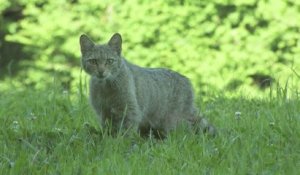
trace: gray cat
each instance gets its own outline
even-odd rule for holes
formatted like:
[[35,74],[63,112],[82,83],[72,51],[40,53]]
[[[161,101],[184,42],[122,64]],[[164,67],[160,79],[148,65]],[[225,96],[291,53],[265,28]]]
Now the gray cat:
[[162,138],[166,137],[169,132],[182,124],[186,124],[191,128],[208,132],[211,136],[215,134],[215,128],[208,123],[207,120],[199,116],[194,104],[193,92],[190,81],[185,77],[171,70],[160,68],[143,68],[133,64],[124,59],[121,55],[122,45],[122,39],[120,34],[116,33],[111,38],[107,44],[97,45],[85,35],[80,35],[80,42],[82,57],[82,65],[84,70],[91,76],[90,85],[90,100],[93,107],[100,119],[103,127],[111,126],[111,132],[115,133],[122,129],[134,129],[138,131],[141,136],[148,136],[152,133],[155,137]]

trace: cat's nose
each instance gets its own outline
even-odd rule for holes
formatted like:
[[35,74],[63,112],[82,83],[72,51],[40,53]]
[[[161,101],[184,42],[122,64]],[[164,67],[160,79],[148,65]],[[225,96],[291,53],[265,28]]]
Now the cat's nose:
[[98,71],[97,76],[100,78],[104,78],[105,76],[104,75],[104,71]]

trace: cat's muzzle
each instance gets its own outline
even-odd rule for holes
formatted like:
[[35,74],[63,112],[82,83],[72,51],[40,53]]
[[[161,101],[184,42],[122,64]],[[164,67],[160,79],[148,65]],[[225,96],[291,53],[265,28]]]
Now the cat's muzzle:
[[109,73],[105,71],[101,72],[99,72],[96,74],[97,78],[102,79],[106,79],[109,75]]

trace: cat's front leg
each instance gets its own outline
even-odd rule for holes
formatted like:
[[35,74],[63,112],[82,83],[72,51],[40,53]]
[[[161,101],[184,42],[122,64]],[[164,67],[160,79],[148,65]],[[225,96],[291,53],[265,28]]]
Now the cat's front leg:
[[120,130],[125,134],[131,131],[137,132],[139,124],[141,120],[141,112],[136,108],[127,108],[124,112],[121,118],[120,117],[119,126],[118,124],[119,130]]
[[123,107],[125,108],[119,108],[111,107],[111,108],[104,109],[101,118],[101,125],[104,130],[105,131],[114,136],[118,134],[123,134],[127,133],[131,130],[137,130],[137,128],[140,116],[140,112],[136,109],[134,107],[134,109]]

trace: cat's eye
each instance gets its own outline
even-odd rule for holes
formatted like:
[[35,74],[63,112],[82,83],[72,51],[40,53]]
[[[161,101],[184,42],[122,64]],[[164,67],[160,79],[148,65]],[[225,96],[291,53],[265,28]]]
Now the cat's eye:
[[97,63],[97,60],[95,59],[91,59],[87,60],[88,63],[94,65],[98,64]]
[[113,64],[115,60],[113,59],[107,59],[106,62],[107,65],[109,65]]

